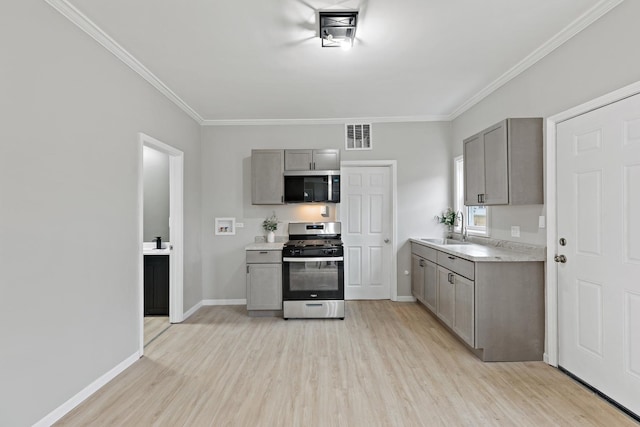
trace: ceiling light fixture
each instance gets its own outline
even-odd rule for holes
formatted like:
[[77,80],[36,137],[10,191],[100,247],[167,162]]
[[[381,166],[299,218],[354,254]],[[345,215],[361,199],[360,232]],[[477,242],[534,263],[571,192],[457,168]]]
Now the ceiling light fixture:
[[348,49],[352,47],[356,32],[358,12],[356,11],[346,10],[348,11],[319,11],[319,32],[322,42],[322,47],[341,47],[344,49]]

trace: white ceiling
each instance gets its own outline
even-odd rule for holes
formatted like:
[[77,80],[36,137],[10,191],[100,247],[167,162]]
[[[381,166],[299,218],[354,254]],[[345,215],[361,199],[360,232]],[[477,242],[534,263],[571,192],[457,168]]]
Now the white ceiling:
[[[76,8],[74,21],[89,32],[104,32],[127,62],[140,61],[143,76],[151,80],[197,120],[207,124],[269,120],[274,121],[359,118],[428,120],[453,118],[607,11],[622,0],[340,0],[187,0],[46,0],[55,7]],[[358,9],[360,13],[355,45],[350,51],[322,47],[317,35],[316,10],[341,9]],[[87,30],[92,23],[99,27]]]

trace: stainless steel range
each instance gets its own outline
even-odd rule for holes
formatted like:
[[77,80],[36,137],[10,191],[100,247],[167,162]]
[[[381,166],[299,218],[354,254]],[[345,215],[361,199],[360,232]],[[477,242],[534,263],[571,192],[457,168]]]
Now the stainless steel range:
[[335,318],[344,319],[345,315],[344,302],[344,268],[343,245],[341,239],[341,222],[317,222],[313,223],[289,223],[289,241],[285,243],[283,250],[283,316],[285,320],[292,318]]

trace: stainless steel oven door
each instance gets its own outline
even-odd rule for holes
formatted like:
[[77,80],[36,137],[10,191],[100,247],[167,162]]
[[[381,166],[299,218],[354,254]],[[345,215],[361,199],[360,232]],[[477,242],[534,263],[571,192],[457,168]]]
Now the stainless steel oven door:
[[283,257],[283,300],[309,300],[316,299],[320,300],[333,299],[344,299],[344,257]]

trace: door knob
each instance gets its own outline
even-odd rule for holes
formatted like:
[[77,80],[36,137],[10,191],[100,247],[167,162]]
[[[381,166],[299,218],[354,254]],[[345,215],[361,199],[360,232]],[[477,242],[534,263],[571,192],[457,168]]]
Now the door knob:
[[562,263],[566,263],[567,261],[567,259],[565,255],[555,255],[554,260],[555,262]]
[[387,237],[385,240],[384,238],[384,243],[389,243],[390,241]]

